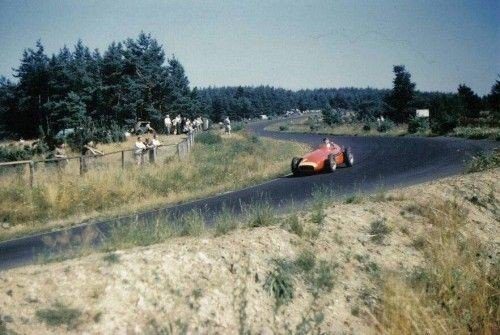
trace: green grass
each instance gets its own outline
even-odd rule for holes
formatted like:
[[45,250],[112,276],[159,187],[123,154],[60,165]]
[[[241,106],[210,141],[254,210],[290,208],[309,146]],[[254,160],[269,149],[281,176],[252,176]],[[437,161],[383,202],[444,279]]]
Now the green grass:
[[491,153],[485,154],[480,154],[474,157],[467,163],[466,170],[467,173],[479,172],[495,168],[500,167],[500,150],[497,149]]
[[262,227],[269,226],[277,224],[279,219],[273,207],[269,203],[265,202],[259,202],[249,207],[246,211],[248,219],[248,227]]
[[374,242],[380,244],[384,241],[385,237],[391,232],[391,230],[384,219],[377,219],[379,220],[372,221],[370,225],[369,233],[370,235],[370,239]]
[[466,138],[471,139],[487,139],[500,140],[500,128],[476,127],[458,127],[453,130],[452,135],[454,136]]
[[109,264],[115,264],[120,262],[120,258],[118,254],[112,253],[107,253],[103,258],[103,260],[107,262]]
[[214,219],[215,231],[216,236],[224,235],[234,230],[239,228],[239,221],[235,219],[234,214],[226,208],[224,207],[219,215]]
[[105,169],[101,170],[93,170],[81,177],[63,173],[56,178],[47,172],[37,171],[37,183],[35,188],[31,189],[22,178],[0,178],[0,222],[8,222],[13,229],[0,229],[0,240],[31,233],[49,230],[54,224],[63,225],[72,225],[87,219],[105,218],[114,217],[198,198],[255,184],[288,173],[290,157],[306,152],[307,148],[301,144],[258,138],[242,132],[235,134],[229,137],[207,132],[197,136],[193,150],[187,159],[182,161],[173,158],[166,164],[149,165],[139,168],[131,166],[122,170]]
[[289,302],[293,299],[294,295],[293,271],[292,267],[286,265],[285,263],[276,261],[274,270],[268,274],[265,282],[264,287],[275,299],[275,304],[277,308]]
[[78,322],[78,320],[82,313],[79,309],[71,308],[59,302],[57,302],[50,308],[36,310],[36,317],[41,321],[45,323],[49,326],[58,326],[65,325],[69,328],[74,328]]

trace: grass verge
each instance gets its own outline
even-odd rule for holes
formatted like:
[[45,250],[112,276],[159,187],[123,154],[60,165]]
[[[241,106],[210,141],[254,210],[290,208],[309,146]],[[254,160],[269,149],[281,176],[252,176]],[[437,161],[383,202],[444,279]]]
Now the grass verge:
[[421,250],[426,258],[426,262],[405,277],[390,273],[385,279],[383,286],[384,292],[378,317],[386,334],[494,334],[498,329],[500,279],[500,265],[498,261],[487,257],[492,253],[475,235],[464,232],[466,212],[456,203],[451,201],[429,204],[420,208],[419,212],[433,228],[425,237],[425,243],[421,243]]
[[29,233],[46,230],[56,225],[67,226],[84,220],[122,215],[159,206],[181,202],[247,186],[284,174],[289,169],[289,158],[307,151],[305,146],[295,143],[259,138],[243,133],[224,136],[208,132],[200,137],[188,159],[183,161],[172,159],[164,164],[150,165],[139,168],[133,167],[123,170],[94,170],[81,177],[68,176],[63,174],[56,176],[47,174],[37,176],[37,185],[31,190],[22,179],[12,178],[0,180],[0,222],[8,223],[11,229],[0,229],[0,240]]

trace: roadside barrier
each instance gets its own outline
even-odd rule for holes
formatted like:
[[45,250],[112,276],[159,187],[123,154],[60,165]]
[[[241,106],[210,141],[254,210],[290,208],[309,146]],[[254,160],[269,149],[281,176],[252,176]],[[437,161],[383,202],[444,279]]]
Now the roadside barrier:
[[[31,188],[36,185],[37,174],[45,173],[52,177],[57,178],[58,174],[63,173],[69,175],[80,176],[91,170],[95,170],[114,169],[119,168],[124,169],[128,167],[137,165],[134,149],[126,149],[93,156],[82,155],[63,158],[58,158],[38,160],[30,160],[7,162],[0,162],[0,179],[11,178],[21,178],[26,180]],[[170,145],[160,145],[154,149],[150,149],[143,153],[142,160],[143,164],[168,163],[168,161],[176,156],[181,160],[187,159],[195,140],[195,133],[188,134],[188,137],[179,143]]]

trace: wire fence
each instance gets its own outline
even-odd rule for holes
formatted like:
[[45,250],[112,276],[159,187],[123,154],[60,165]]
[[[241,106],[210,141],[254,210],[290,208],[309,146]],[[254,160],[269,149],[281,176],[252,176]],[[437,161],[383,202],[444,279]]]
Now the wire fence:
[[178,144],[164,145],[149,149],[138,155],[135,153],[135,149],[122,150],[106,153],[102,155],[87,155],[75,156],[64,158],[58,158],[38,160],[30,160],[7,162],[0,162],[0,179],[7,178],[25,180],[32,188],[36,183],[37,175],[53,175],[56,177],[61,173],[69,175],[80,176],[91,170],[98,170],[123,169],[136,165],[151,164],[166,164],[172,159],[176,157],[181,160],[186,159],[193,146],[195,135],[193,132],[185,139]]

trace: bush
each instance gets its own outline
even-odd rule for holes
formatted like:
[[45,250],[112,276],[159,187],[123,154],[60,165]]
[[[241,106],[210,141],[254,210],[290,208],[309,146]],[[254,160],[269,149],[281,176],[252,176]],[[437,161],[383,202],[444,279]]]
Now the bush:
[[279,125],[279,130],[282,131],[288,131],[289,129],[288,125],[281,125],[280,127]]
[[375,242],[376,243],[382,243],[386,235],[388,235],[391,231],[391,230],[386,223],[384,219],[380,219],[372,222],[371,221],[369,233],[371,236],[371,240]]
[[261,227],[273,225],[277,223],[278,219],[274,210],[268,203],[258,203],[250,208],[248,212],[249,218],[249,227]]
[[90,141],[93,141],[97,143],[105,143],[122,142],[126,140],[125,134],[125,130],[114,123],[111,126],[102,124],[97,124],[87,119],[80,127],[76,127],[75,131],[67,136],[65,140],[72,149],[76,151],[81,151],[84,145]]
[[380,123],[377,128],[377,131],[380,132],[386,132],[394,128],[394,122],[388,119],[386,119]]
[[22,148],[18,147],[6,147],[0,146],[0,162],[5,162],[25,160],[30,160],[33,156],[33,152],[30,148],[26,146]]
[[371,130],[371,128],[372,128],[370,123],[366,123],[364,124],[362,129],[367,132]]
[[307,126],[308,124],[311,131],[315,131],[319,130],[319,129],[321,125],[321,121],[318,119],[320,118],[316,116],[314,117],[308,117],[307,122]]
[[293,268],[282,262],[276,262],[276,266],[275,270],[268,275],[265,282],[264,287],[275,298],[275,302],[277,307],[287,303],[293,299],[294,293],[294,289],[292,273],[293,273]]
[[69,308],[64,305],[60,303],[56,303],[52,308],[42,309],[36,311],[36,315],[39,320],[44,322],[50,326],[56,326],[65,325],[69,327],[74,327],[76,324],[81,314],[81,311],[77,309]]
[[427,118],[417,117],[412,117],[414,118],[410,118],[408,125],[408,132],[411,133],[424,132],[428,130],[429,128],[429,123]]
[[341,118],[340,113],[334,110],[330,109],[323,109],[322,112],[323,122],[330,126],[332,126],[341,122]]
[[237,221],[234,217],[233,213],[226,208],[224,207],[222,210],[221,214],[220,214],[216,217],[214,221],[215,225],[215,235],[218,236],[226,234],[233,230],[237,229],[239,226]]
[[201,143],[207,145],[212,145],[217,144],[222,142],[222,139],[220,135],[212,132],[205,132],[198,134],[196,137],[196,142]]
[[471,139],[485,139],[489,138],[498,140],[500,137],[500,128],[472,127],[458,127],[454,129],[453,134],[455,136]]
[[231,127],[232,132],[238,132],[244,130],[245,126],[244,128],[244,123],[242,122],[235,122],[237,123],[233,123],[233,125]]
[[483,171],[489,169],[500,167],[500,150],[496,149],[493,153],[489,154],[480,154],[472,158],[472,160],[468,163],[466,168],[466,172],[470,173]]

